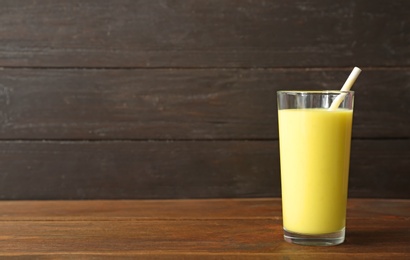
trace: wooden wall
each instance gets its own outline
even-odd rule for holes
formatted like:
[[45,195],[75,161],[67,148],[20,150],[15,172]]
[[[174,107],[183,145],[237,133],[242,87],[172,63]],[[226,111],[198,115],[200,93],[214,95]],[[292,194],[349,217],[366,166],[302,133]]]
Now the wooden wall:
[[253,197],[280,196],[276,91],[280,89],[339,89],[355,65],[364,70],[354,87],[356,94],[349,191],[351,197],[410,198],[410,0],[360,0],[335,1],[239,0],[102,0],[0,0],[0,199],[99,199]]

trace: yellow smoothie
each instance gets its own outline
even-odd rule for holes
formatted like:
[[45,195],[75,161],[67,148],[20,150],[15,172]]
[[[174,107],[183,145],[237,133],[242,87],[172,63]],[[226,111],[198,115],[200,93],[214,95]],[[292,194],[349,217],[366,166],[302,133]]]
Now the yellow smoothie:
[[283,217],[284,228],[289,231],[304,234],[325,234],[339,231],[345,227],[347,193],[352,121],[353,110],[340,109],[332,111],[325,109],[284,109],[278,111],[279,123],[280,153]]

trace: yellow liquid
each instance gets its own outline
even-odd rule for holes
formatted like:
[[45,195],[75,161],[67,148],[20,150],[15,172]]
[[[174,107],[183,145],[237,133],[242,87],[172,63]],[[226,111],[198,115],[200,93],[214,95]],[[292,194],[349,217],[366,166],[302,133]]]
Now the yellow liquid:
[[339,231],[345,227],[347,193],[352,119],[352,110],[341,109],[333,111],[322,109],[285,109],[278,112],[279,120],[280,152],[282,195],[283,217],[284,228],[289,231],[304,234],[325,234]]

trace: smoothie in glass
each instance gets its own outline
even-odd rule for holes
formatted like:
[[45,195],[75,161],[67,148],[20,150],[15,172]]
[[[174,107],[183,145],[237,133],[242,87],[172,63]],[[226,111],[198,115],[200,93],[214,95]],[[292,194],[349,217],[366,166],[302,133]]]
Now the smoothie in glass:
[[[344,242],[345,236],[346,208],[348,184],[352,120],[353,114],[353,91],[278,91],[278,115],[282,200],[284,239],[289,242],[306,245],[336,245]],[[341,96],[343,100],[337,108],[330,107],[334,100],[341,100]]]
[[283,216],[284,228],[288,231],[305,234],[321,234],[335,232],[345,228],[345,223],[349,162],[352,119],[352,111],[343,109],[332,111],[325,109],[285,109],[279,111],[280,151],[281,159],[281,173],[283,208]]

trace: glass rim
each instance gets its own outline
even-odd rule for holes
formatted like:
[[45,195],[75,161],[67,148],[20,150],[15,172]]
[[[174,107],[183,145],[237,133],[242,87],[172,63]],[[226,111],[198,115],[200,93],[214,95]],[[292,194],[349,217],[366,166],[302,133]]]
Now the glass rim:
[[349,91],[333,90],[280,90],[276,92],[278,93],[276,94],[344,94],[354,94],[354,91],[350,90]]

